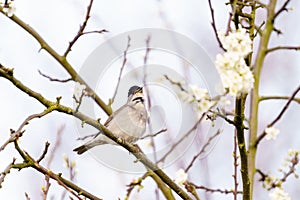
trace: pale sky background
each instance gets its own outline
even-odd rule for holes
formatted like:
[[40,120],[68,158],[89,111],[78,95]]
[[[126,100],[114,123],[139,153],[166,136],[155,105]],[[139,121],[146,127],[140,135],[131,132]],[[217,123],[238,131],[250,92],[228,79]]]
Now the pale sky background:
[[[207,1],[198,0],[182,1],[162,0],[164,1],[113,0],[109,1],[97,0],[94,4],[87,30],[98,30],[105,29],[110,31],[103,35],[92,34],[81,38],[72,49],[68,59],[75,69],[79,70],[92,51],[108,39],[124,32],[142,28],[167,28],[178,32],[190,38],[203,47],[209,57],[213,60],[220,51],[210,24],[211,18]],[[53,113],[43,118],[34,120],[26,128],[26,132],[21,141],[21,146],[33,156],[38,157],[42,151],[44,142],[48,140],[54,143],[57,129],[65,124],[61,147],[57,151],[51,169],[56,172],[61,172],[67,177],[67,171],[63,166],[63,154],[67,154],[72,160],[76,160],[78,173],[75,181],[83,188],[104,199],[112,199],[123,198],[126,193],[126,185],[138,175],[118,172],[102,165],[89,154],[78,156],[71,150],[80,144],[76,139],[78,135],[72,117],[57,113]],[[38,74],[38,69],[51,76],[62,78],[68,78],[66,72],[44,51],[39,52],[39,44],[28,34],[5,16],[0,15],[0,61],[4,66],[14,68],[14,75],[25,84],[54,101],[57,96],[63,95],[62,104],[71,105],[72,101],[73,83],[62,84],[50,82]],[[60,1],[33,0],[27,1],[15,0],[17,9],[16,15],[36,30],[56,50],[60,53],[64,52],[69,42],[77,32],[85,14],[87,1],[68,0]],[[191,180],[201,180],[195,182],[212,188],[229,189],[233,187],[232,144],[233,128],[225,123],[223,133],[219,138],[215,147],[207,157],[198,162],[189,176]],[[296,103],[292,103],[285,115],[275,126],[280,129],[280,134],[276,140],[262,141],[261,146],[258,150],[257,167],[274,175],[280,174],[277,170],[287,155],[287,151],[291,148],[300,150],[300,133],[299,129],[300,107]],[[272,54],[267,57],[261,80],[261,95],[290,95],[300,83],[300,59],[299,52],[291,51],[282,51]],[[9,128],[17,129],[26,117],[31,114],[41,112],[44,107],[17,89],[10,82],[0,78],[0,137],[1,145],[9,136]],[[41,188],[44,183],[44,177],[33,169],[24,169],[19,172],[13,170],[6,178],[0,190],[0,199],[25,199],[24,193],[27,192],[32,199],[41,199]],[[275,26],[283,31],[283,36],[272,35],[270,46],[285,45],[300,45],[299,29],[300,7],[300,2],[295,0],[289,5],[295,9],[287,13],[282,13]],[[278,100],[262,102],[260,109],[259,133],[277,116],[285,102]],[[226,27],[229,9],[217,1],[213,1],[218,29],[222,29]],[[0,155],[0,172],[15,157],[22,161],[10,144]],[[295,199],[300,196],[299,186],[300,180],[291,176],[283,186],[286,191]],[[145,187],[140,192],[134,194],[132,199],[144,199],[147,194],[153,199],[154,184],[150,178],[144,182]],[[231,195],[210,194],[200,191],[200,199],[232,199]],[[258,182],[255,188],[255,199],[268,199],[268,194]],[[183,161],[165,169],[170,176],[175,179],[175,173],[181,166],[185,167],[189,163]],[[50,196],[54,194],[54,199],[60,199],[61,187],[52,181]],[[266,13],[260,12],[260,19]],[[106,99],[110,96],[102,97]]]

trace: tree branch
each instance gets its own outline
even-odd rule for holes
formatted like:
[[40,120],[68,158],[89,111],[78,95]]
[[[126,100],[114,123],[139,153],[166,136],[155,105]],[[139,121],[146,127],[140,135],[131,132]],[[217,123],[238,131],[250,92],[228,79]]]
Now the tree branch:
[[290,0],[286,0],[284,4],[282,6],[275,14],[273,18],[274,21],[283,11],[287,11],[289,10],[285,7],[289,4]]
[[123,53],[123,59],[122,66],[121,66],[118,78],[117,85],[114,92],[113,97],[110,99],[109,104],[110,105],[114,102],[119,86],[121,79],[122,73],[127,61],[127,54],[130,47],[130,43],[131,39],[129,35],[128,38],[128,39],[126,48]]
[[[72,66],[67,60],[65,56],[61,56],[43,39],[39,33],[15,15],[12,15],[14,16],[8,18],[17,24],[33,37],[34,37],[37,42],[41,45],[41,49],[43,49],[49,53],[69,74],[74,81],[78,82],[82,85],[85,85],[87,91],[95,102],[103,109],[106,114],[111,115],[112,111],[111,107],[105,104],[103,100],[93,91],[93,89],[88,86],[88,85],[75,70]],[[5,15],[3,11],[3,7],[1,5],[0,7],[0,12]]]
[[6,176],[6,175],[10,173],[10,171],[16,160],[16,158],[13,158],[13,161],[5,168],[3,172],[1,172],[0,177],[0,189],[2,187],[2,183],[3,183]]
[[[59,185],[60,185],[79,199],[82,199],[77,195],[82,195],[90,199],[95,200],[102,200],[83,189],[73,183],[62,177],[61,173],[57,174],[46,168],[42,166],[26,152],[21,149],[18,144],[17,141],[14,141],[15,147],[24,160],[23,163],[21,163],[15,164],[11,167],[19,170],[30,167],[35,169],[46,176],[50,177],[52,179],[57,181]],[[76,190],[77,194],[74,192]]]
[[[231,190],[226,190],[228,189],[223,190],[219,189],[213,189],[203,186],[199,186],[194,184],[190,182],[188,182],[187,185],[192,185],[196,188],[194,189],[199,189],[207,191],[205,192],[217,193],[215,192],[223,194],[229,194],[234,192]],[[242,194],[242,192],[241,191],[237,191],[237,194]]]
[[218,31],[217,30],[215,21],[214,10],[212,6],[211,0],[208,0],[210,10],[211,14],[212,20],[211,24],[216,38],[220,48],[225,51],[225,48],[224,48],[222,43],[218,35]]
[[90,0],[90,2],[87,8],[87,9],[84,21],[83,20],[82,26],[81,24],[77,33],[73,39],[73,40],[69,42],[69,45],[63,55],[66,58],[70,51],[71,52],[73,46],[77,41],[80,37],[86,34],[94,33],[98,33],[101,34],[108,31],[104,29],[99,31],[95,31],[85,32],[84,31],[87,25],[88,21],[90,17],[90,13],[92,8],[93,2],[93,0]]
[[215,139],[219,134],[220,136],[221,131],[219,129],[215,134],[209,137],[208,140],[203,146],[199,152],[199,153],[196,154],[193,158],[189,165],[186,167],[185,172],[187,173],[188,171],[193,165],[196,160],[201,154],[205,153],[206,148],[208,147],[211,141]]
[[[290,96],[261,96],[259,100],[259,101],[272,100],[289,100],[290,98]],[[299,105],[300,103],[300,98],[296,98],[296,97],[291,100],[294,101],[298,103]]]
[[[290,104],[293,100],[297,94],[300,90],[300,84],[298,87],[293,93],[290,97],[285,105],[281,111],[278,115],[272,122],[267,125],[267,127],[271,127],[275,125],[274,124],[278,122],[281,118],[288,108]],[[257,139],[255,143],[256,148],[257,147],[260,141],[266,136],[266,132],[264,131]]]
[[300,46],[279,46],[275,47],[267,49],[266,53],[270,53],[278,50],[293,50],[298,51],[300,50]]
[[71,78],[65,79],[61,79],[53,78],[43,73],[39,70],[38,69],[39,74],[44,77],[50,80],[51,81],[55,82],[59,82],[63,83],[68,82],[74,80]]
[[[12,142],[13,142],[21,136],[24,132],[23,128],[24,128],[25,125],[29,124],[29,121],[36,118],[40,118],[48,114],[57,108],[51,104],[47,109],[40,113],[31,115],[25,119],[18,129],[16,130],[18,131],[10,131],[12,132],[10,138],[0,147],[0,151],[4,150],[7,145]],[[1,72],[0,75],[1,77]]]
[[248,160],[247,156],[248,156],[244,134],[244,131],[245,127],[243,123],[244,121],[245,104],[246,98],[247,95],[244,94],[240,96],[242,97],[236,98],[236,104],[235,108],[236,114],[234,119],[236,130],[237,140],[240,157],[241,163],[241,172],[243,187],[243,200],[250,200],[251,192],[250,185],[250,181],[248,171]]
[[45,98],[40,94],[32,90],[23,84],[10,73],[7,73],[7,68],[0,67],[0,76],[5,78],[11,82],[18,88],[22,91],[26,93],[37,100],[42,104],[48,108],[51,107],[52,109],[65,114],[72,115],[99,130],[106,136],[118,144],[126,149],[134,155],[137,159],[140,162],[147,168],[154,172],[155,174],[179,195],[182,199],[189,200],[191,199],[187,193],[180,187],[162,170],[155,164],[144,155],[137,147],[133,145],[128,143],[120,138],[117,137],[108,129],[97,120],[95,120],[87,116],[80,112],[75,112],[72,108],[56,103],[58,102],[53,102]]

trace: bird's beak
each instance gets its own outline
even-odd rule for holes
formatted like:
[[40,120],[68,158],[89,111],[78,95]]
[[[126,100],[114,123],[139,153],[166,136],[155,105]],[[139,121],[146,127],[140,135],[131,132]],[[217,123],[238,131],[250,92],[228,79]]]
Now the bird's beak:
[[143,93],[143,87],[141,87],[135,92],[138,93]]

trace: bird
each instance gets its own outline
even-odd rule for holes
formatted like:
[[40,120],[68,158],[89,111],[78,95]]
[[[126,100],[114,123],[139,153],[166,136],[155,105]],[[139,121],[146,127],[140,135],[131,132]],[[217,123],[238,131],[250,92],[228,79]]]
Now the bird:
[[[148,117],[143,94],[143,87],[136,86],[132,86],[128,92],[128,98],[126,103],[110,115],[110,116],[104,124],[104,126],[108,128],[115,136],[119,137],[129,143],[134,143],[142,137],[145,132],[147,119]],[[94,136],[91,140],[80,146],[72,150],[79,154],[79,155],[94,147],[100,145],[109,144],[118,145],[114,141],[99,132],[98,134]]]

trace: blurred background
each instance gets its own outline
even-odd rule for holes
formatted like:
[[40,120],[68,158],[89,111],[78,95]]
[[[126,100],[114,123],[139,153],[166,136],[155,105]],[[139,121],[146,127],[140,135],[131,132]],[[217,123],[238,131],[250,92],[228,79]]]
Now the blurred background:
[[[127,1],[116,0],[106,1],[99,0],[94,2],[87,30],[98,30],[105,29],[110,32],[101,35],[97,34],[90,34],[80,38],[74,46],[68,58],[73,67],[79,71],[89,55],[100,45],[109,39],[124,32],[142,28],[160,28],[173,30],[186,36],[199,44],[213,61],[217,53],[221,52],[216,41],[211,24],[211,16],[207,1],[172,1],[168,0],[146,1],[131,0]],[[53,147],[59,131],[61,137],[60,144],[56,150],[51,166],[53,172],[62,172],[64,176],[68,177],[69,170],[64,166],[64,157],[76,161],[76,167],[77,173],[74,181],[79,185],[94,194],[105,199],[125,198],[127,184],[141,175],[116,171],[100,163],[90,154],[78,156],[72,150],[81,143],[76,140],[78,135],[73,117],[55,112],[41,119],[33,120],[26,128],[25,134],[20,141],[20,145],[34,157],[38,157],[43,150],[45,141],[49,141]],[[62,83],[51,82],[38,74],[38,69],[50,76],[63,79],[69,76],[46,51],[40,51],[40,46],[30,35],[4,15],[0,15],[0,63],[7,67],[14,68],[14,75],[31,88],[41,93],[47,98],[54,101],[57,96],[63,96],[61,104],[72,105],[73,83]],[[16,15],[32,27],[59,53],[63,53],[69,42],[76,34],[84,18],[88,1],[65,0],[61,1],[32,0],[28,1],[15,0],[16,8]],[[223,131],[213,149],[203,158],[198,161],[189,173],[189,179],[195,182],[210,188],[229,189],[233,188],[233,161],[232,157],[233,145],[233,127],[224,123]],[[281,130],[277,140],[263,140],[258,150],[257,159],[257,167],[276,176],[282,175],[278,171],[287,155],[288,149],[300,149],[300,136],[299,125],[300,109],[299,104],[293,102],[284,116],[275,126]],[[267,56],[260,81],[260,95],[269,95],[290,96],[300,82],[300,59],[299,52],[293,51],[278,51]],[[11,83],[4,79],[0,79],[0,137],[1,145],[9,136],[9,129],[17,129],[27,116],[40,112],[45,108],[34,100],[14,87]],[[33,199],[41,199],[41,188],[45,183],[44,176],[32,169],[24,169],[19,172],[13,170],[6,178],[0,190],[0,198],[25,199],[25,192]],[[287,45],[296,46],[300,45],[298,20],[300,16],[300,1],[291,1],[290,7],[294,8],[281,15],[276,22],[276,27],[282,31],[282,35],[272,35],[270,46]],[[278,100],[261,102],[259,112],[259,134],[278,115],[286,101]],[[227,25],[229,7],[225,6],[224,2],[213,1],[216,23],[219,30],[225,29]],[[143,181],[144,187],[138,194],[135,190],[132,199],[154,198],[155,183],[150,179]],[[18,157],[17,161],[22,161],[14,149],[10,144],[0,155],[0,172],[11,162],[13,157]],[[292,177],[282,186],[290,195],[293,200],[300,196],[299,186],[300,180]],[[193,156],[192,152],[189,159],[177,162],[165,169],[168,174],[175,179],[175,172],[180,168],[185,168]],[[199,191],[201,199],[232,199],[232,195],[228,195]],[[262,188],[260,183],[256,182],[254,194],[254,199],[268,199],[268,191]],[[51,199],[61,199],[62,188],[53,181],[50,190]],[[258,11],[257,21],[263,20],[267,14],[263,11]],[[111,94],[104,94],[99,95],[107,101]],[[280,6],[285,1],[279,1]],[[228,106],[229,111],[234,106]],[[255,41],[255,49],[258,41]],[[46,165],[47,160],[42,164]]]

